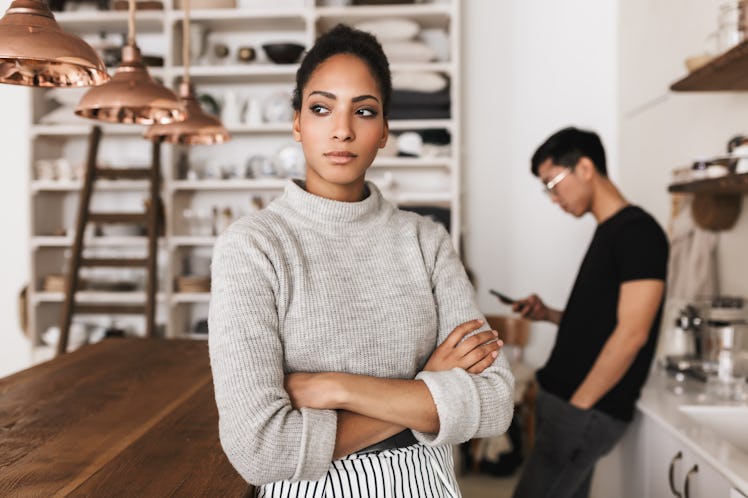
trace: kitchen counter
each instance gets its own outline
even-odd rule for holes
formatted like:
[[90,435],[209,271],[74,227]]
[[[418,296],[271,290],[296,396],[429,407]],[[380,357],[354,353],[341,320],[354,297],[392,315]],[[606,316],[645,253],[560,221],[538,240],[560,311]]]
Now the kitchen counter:
[[710,464],[744,494],[748,494],[748,454],[736,447],[727,440],[682,412],[678,407],[686,405],[706,405],[703,394],[705,384],[688,379],[682,382],[677,382],[672,375],[659,368],[654,368],[642,392],[637,406],[642,413],[655,421],[663,428],[680,440],[694,452]]
[[107,339],[0,380],[0,496],[238,496],[243,496],[249,488],[226,459],[218,439],[218,421],[206,342],[197,340]]

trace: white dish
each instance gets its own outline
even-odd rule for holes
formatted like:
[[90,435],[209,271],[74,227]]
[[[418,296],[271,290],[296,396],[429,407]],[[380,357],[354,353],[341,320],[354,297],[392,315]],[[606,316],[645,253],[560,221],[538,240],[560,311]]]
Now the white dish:
[[423,71],[397,71],[392,73],[392,83],[393,89],[424,92],[435,92],[443,90],[448,86],[448,79],[440,73]]
[[435,51],[429,46],[423,42],[419,41],[392,41],[382,43],[383,49],[390,63],[409,63],[430,62],[436,59],[437,55]]
[[294,143],[281,147],[277,152],[273,160],[275,167],[281,175],[297,178],[303,178],[305,175],[305,159],[302,148],[299,144]]
[[291,98],[289,94],[284,92],[279,92],[273,94],[266,98],[263,104],[263,117],[266,123],[288,123],[292,121],[294,112],[291,103]]
[[400,18],[396,19],[383,19],[385,18],[359,22],[355,24],[354,28],[373,34],[381,42],[404,40],[409,40],[414,38],[419,32],[421,28],[419,24],[409,19]]

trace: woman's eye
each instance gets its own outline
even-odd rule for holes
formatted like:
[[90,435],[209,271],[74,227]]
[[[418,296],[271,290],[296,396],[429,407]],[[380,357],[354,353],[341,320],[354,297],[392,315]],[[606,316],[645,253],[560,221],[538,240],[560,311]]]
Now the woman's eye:
[[356,112],[360,115],[364,117],[373,117],[377,115],[377,111],[373,109],[367,108],[361,108]]
[[313,105],[309,107],[312,113],[320,115],[324,115],[329,114],[330,110],[325,107],[321,105]]

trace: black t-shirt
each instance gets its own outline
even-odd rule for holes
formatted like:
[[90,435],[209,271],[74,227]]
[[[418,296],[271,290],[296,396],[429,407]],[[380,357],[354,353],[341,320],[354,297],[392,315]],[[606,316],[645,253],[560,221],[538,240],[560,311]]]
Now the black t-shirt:
[[[536,375],[543,389],[568,401],[591,369],[604,345],[617,326],[617,309],[621,283],[643,279],[666,279],[668,251],[668,242],[663,230],[649,214],[635,206],[627,206],[598,225],[580,269],[559,326],[556,342],[548,362]],[[657,340],[662,308],[661,304],[650,330],[648,340],[622,379],[593,407],[621,420],[630,421],[633,416],[634,406],[649,370]]]

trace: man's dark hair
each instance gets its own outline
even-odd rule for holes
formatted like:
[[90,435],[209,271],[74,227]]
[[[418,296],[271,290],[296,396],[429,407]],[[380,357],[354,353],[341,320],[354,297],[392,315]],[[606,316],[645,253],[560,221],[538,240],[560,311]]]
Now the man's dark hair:
[[295,111],[301,111],[302,92],[311,75],[320,64],[332,56],[340,54],[350,54],[356,56],[366,63],[377,83],[383,99],[382,105],[384,117],[388,116],[392,90],[391,75],[387,58],[380,44],[374,36],[369,33],[355,29],[343,24],[339,24],[331,30],[321,35],[304,57],[296,74],[296,85],[292,98],[292,105]]
[[595,132],[568,127],[553,134],[536,150],[531,159],[531,171],[537,177],[539,166],[549,159],[555,164],[573,168],[583,156],[589,158],[600,175],[607,176],[605,150],[599,137]]

